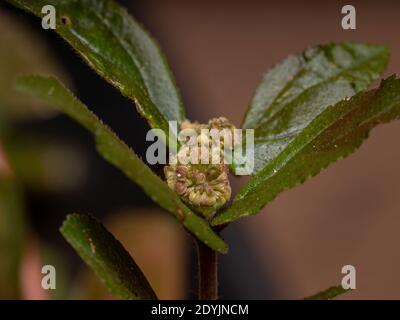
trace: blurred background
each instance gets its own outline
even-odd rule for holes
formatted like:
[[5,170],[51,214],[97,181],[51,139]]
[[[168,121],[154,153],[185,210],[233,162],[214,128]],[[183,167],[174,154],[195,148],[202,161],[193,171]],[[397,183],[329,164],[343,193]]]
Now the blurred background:
[[[43,31],[39,20],[12,8],[1,1],[0,9],[0,298],[34,299],[67,298],[90,299],[111,297],[57,231],[67,213],[90,213],[102,220],[129,250],[153,285],[160,298],[179,299],[194,298],[196,291],[196,265],[192,241],[170,215],[156,207],[143,192],[97,154],[89,134],[68,118],[53,113],[39,103],[17,95],[12,88],[13,79],[20,73],[56,74],[142,157],[145,153],[147,125],[137,114],[133,105],[86,66],[70,47],[51,31]],[[400,299],[400,204],[399,200],[400,188],[400,121],[376,128],[367,142],[352,156],[331,166],[303,185],[281,194],[257,216],[241,220],[222,231],[230,247],[229,254],[220,258],[220,291],[222,299],[299,299],[340,283],[342,265],[354,265],[357,271],[357,288],[340,299]],[[399,1],[350,1],[357,9],[357,30],[341,29],[341,9],[348,1],[193,1],[163,0],[129,1],[120,1],[159,41],[167,56],[183,96],[189,119],[205,122],[212,117],[224,115],[239,126],[256,87],[264,72],[290,54],[301,52],[306,47],[323,43],[348,40],[387,45],[391,50],[391,61],[384,76],[400,72]],[[52,264],[57,268],[57,291],[41,290],[41,265]],[[235,191],[245,181],[236,178],[233,182]]]

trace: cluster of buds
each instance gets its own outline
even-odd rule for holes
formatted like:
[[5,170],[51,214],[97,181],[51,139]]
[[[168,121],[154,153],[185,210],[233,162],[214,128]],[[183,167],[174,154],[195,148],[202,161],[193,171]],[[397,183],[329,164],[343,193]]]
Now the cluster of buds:
[[225,204],[231,197],[231,190],[228,178],[228,171],[226,165],[220,164],[216,165],[212,164],[208,165],[200,164],[190,164],[184,165],[178,164],[166,166],[164,170],[168,186],[176,192],[186,204],[195,211],[201,214],[208,219],[212,218],[217,210]]
[[[224,162],[224,147],[233,149],[235,138],[235,127],[225,118],[221,117],[212,119],[206,124],[200,124],[196,122],[183,121],[181,125],[181,131],[188,130],[194,131],[195,142],[190,145],[183,144],[176,155],[170,161],[171,164],[164,167],[164,171],[168,186],[177,193],[186,204],[195,211],[209,220],[215,215],[216,211],[224,205],[231,198],[231,189],[228,177],[229,168]],[[229,130],[230,137],[223,138],[221,134],[217,141],[211,139],[209,135],[203,132],[212,132],[212,130],[218,131]],[[200,162],[187,161],[189,153],[194,152],[202,157]],[[211,161],[216,153],[219,155],[217,163]],[[203,153],[206,148],[208,153]],[[205,154],[208,159],[203,159]]]
[[[235,144],[240,143],[241,137],[237,133],[236,128],[227,118],[223,117],[219,117],[217,118],[213,118],[209,120],[208,124],[201,124],[197,122],[191,122],[187,120],[183,121],[181,125],[181,132],[192,131],[196,136],[199,147],[206,146],[213,150],[224,151],[225,146],[228,149],[232,150]],[[217,139],[213,139],[214,135],[215,135]]]

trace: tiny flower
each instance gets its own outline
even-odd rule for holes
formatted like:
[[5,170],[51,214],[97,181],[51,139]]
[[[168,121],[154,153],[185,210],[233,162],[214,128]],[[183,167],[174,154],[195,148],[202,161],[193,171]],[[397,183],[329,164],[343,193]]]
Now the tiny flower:
[[210,137],[207,130],[202,129],[200,134],[199,135],[197,139],[197,141],[199,144],[199,145],[204,147],[209,146],[211,141],[210,142]]
[[178,164],[166,166],[164,170],[168,186],[178,194],[184,202],[195,211],[206,217],[207,219],[211,219],[219,208],[223,206],[231,197],[231,189],[228,177],[228,170],[226,166],[222,164],[213,165],[211,164],[206,165],[200,164]]
[[192,129],[200,131],[199,130],[205,125],[203,125],[196,121],[194,122],[190,122],[190,121],[186,119],[187,120],[182,121],[180,125],[181,126],[181,130]]
[[219,118],[214,118],[209,120],[207,127],[210,130],[218,130],[220,134],[220,146],[222,150],[223,150],[225,143],[231,150],[236,144],[240,143],[239,138],[239,136],[235,126],[231,123],[230,123],[228,119],[224,117],[217,117]]
[[[228,177],[228,168],[224,161],[224,143],[232,149],[234,144],[232,140],[235,133],[235,127],[224,117],[211,119],[207,124],[202,124],[186,120],[181,123],[181,134],[183,144],[176,155],[170,158],[170,165],[164,167],[164,172],[168,186],[178,194],[184,202],[196,212],[201,214],[209,220],[215,215],[216,211],[224,205],[231,198],[231,189]],[[228,139],[224,139],[224,132],[215,142],[210,135],[210,130],[224,130],[229,132]],[[193,144],[192,136],[194,131],[197,137]]]

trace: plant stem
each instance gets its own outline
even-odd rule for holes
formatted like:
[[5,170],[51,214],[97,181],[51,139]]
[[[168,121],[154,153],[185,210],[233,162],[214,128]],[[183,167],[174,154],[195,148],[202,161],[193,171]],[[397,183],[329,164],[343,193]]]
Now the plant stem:
[[198,262],[198,300],[218,300],[218,253],[207,246],[197,239],[196,238],[196,242]]

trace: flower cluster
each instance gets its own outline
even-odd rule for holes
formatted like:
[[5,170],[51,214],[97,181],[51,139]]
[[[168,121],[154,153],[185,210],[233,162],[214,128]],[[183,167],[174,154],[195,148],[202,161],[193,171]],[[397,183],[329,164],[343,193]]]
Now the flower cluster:
[[[195,140],[191,142],[191,145],[184,142],[178,152],[170,163],[174,163],[164,167],[164,171],[168,186],[178,194],[185,203],[195,211],[203,215],[205,218],[210,219],[215,215],[216,211],[224,205],[231,198],[231,189],[228,177],[229,168],[224,162],[224,146],[232,150],[235,140],[235,127],[224,117],[211,119],[207,124],[200,124],[196,122],[183,121],[181,125],[181,131],[188,131],[192,130],[195,134]],[[228,137],[220,135],[216,141],[203,131],[213,132],[213,129],[216,132],[225,130],[229,133]],[[199,162],[192,162],[189,156],[189,161],[184,161],[193,150],[203,159]],[[217,152],[219,161],[217,163],[210,161]],[[207,149],[207,154],[203,151]]]

